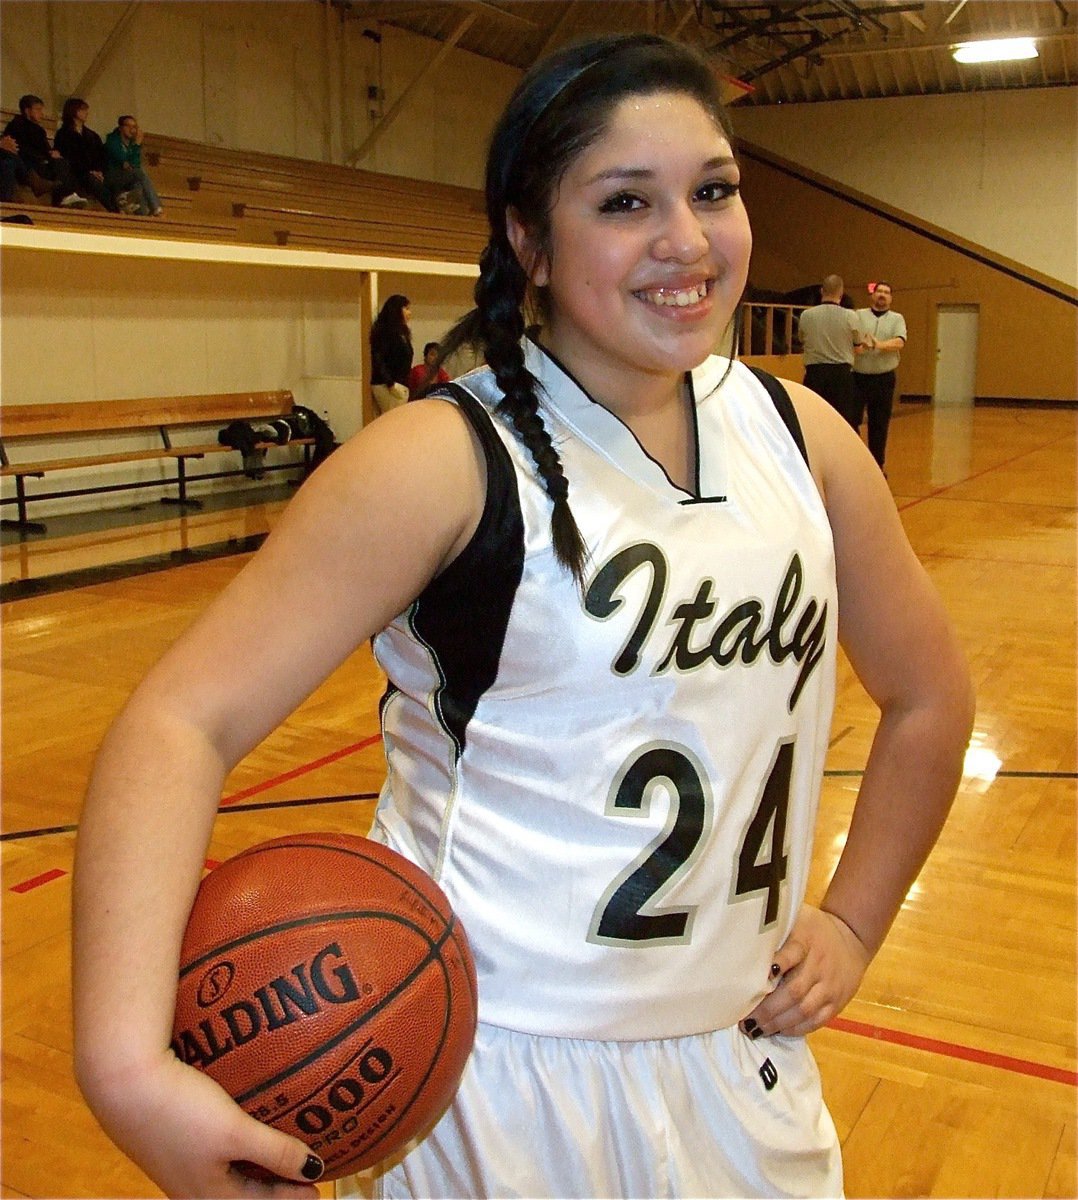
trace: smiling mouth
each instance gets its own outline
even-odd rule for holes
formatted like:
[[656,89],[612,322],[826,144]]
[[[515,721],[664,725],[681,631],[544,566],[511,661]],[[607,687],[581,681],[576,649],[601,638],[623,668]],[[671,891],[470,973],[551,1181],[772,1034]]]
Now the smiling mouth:
[[705,280],[686,288],[663,288],[638,291],[633,294],[647,303],[660,307],[686,307],[698,303],[708,295],[712,285],[711,280]]

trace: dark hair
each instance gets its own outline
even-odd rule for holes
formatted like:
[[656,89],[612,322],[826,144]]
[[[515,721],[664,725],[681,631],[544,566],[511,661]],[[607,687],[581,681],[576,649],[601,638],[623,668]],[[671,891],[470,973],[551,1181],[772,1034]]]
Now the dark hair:
[[32,94],[26,94],[21,96],[18,102],[20,113],[25,114],[28,109],[33,106],[39,104],[44,105],[44,100],[39,96]]
[[886,286],[890,291],[894,291],[892,284],[886,280],[876,280],[872,289],[873,293],[881,286]]
[[81,109],[88,109],[89,107],[86,101],[77,97],[71,97],[64,103],[61,116],[61,126],[66,127],[73,125],[77,115]]
[[568,480],[539,412],[538,381],[526,368],[521,341],[532,320],[525,318],[526,302],[543,316],[547,308],[546,288],[533,288],[512,247],[507,230],[507,210],[514,210],[539,255],[551,258],[550,218],[559,183],[574,160],[603,134],[616,106],[627,97],[660,93],[682,93],[698,101],[733,145],[733,138],[712,64],[694,49],[653,34],[610,35],[572,45],[537,63],[521,80],[493,132],[487,158],[485,192],[490,235],[480,259],[480,275],[474,290],[476,305],[442,340],[441,357],[446,358],[465,343],[483,352],[503,394],[498,410],[509,418],[522,444],[529,450],[553,507],[552,536],[556,557],[581,583],[587,551],[568,503]]
[[133,121],[137,123],[137,117],[131,114],[122,114],[117,117],[117,128],[122,125],[126,121]]
[[392,294],[383,304],[372,325],[372,335],[377,331],[378,333],[391,332],[404,336],[411,343],[410,328],[403,315],[403,310],[410,306],[410,300],[402,294]]
[[440,350],[440,344],[436,341],[430,341],[424,345],[423,352],[424,357],[432,350]]

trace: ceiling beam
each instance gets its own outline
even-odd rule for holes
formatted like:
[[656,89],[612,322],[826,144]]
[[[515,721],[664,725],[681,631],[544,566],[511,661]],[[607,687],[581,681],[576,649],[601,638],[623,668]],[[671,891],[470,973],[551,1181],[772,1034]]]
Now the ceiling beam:
[[[438,2],[416,3],[407,3],[402,0],[370,0],[366,4],[350,3],[346,0],[333,0],[342,10],[348,18],[358,20],[380,20],[390,24],[396,19],[418,16],[431,17],[438,6]],[[514,24],[533,32],[539,27],[535,21],[486,0],[439,0],[442,5],[468,8],[482,15]]]
[[141,0],[131,0],[123,11],[90,64],[70,94],[74,96],[82,97],[91,91],[141,5]]
[[350,165],[363,159],[386,132],[420,82],[438,67],[478,18],[476,12],[470,12],[458,25],[429,61],[425,64],[360,145],[346,155],[345,162]]
[[[870,44],[856,46],[852,48],[840,47],[820,51],[820,57],[831,58],[843,56],[863,56],[948,49],[961,42],[992,40],[984,35],[964,37],[957,36],[944,40],[914,41],[906,40],[874,45]],[[1071,41],[1073,37],[1071,33],[1032,29],[1012,32],[1008,31],[1006,37],[1023,38],[1027,37],[1041,42]]]
[[569,0],[550,32],[540,47],[535,57],[536,61],[546,55],[557,43],[567,23],[578,7],[578,0]]
[[514,24],[533,32],[540,28],[538,23],[515,12],[511,11],[500,5],[488,2],[488,0],[445,0],[449,3],[459,3],[483,16],[488,16],[506,22]]
[[856,4],[846,0],[829,0],[830,4],[853,21],[858,28],[863,27],[865,21],[872,25],[880,32],[885,34],[889,32],[886,26],[867,9],[859,9]]
[[420,3],[412,4],[396,3],[391,7],[379,2],[356,4],[336,0],[336,6],[340,8],[346,19],[362,21],[383,21],[391,11],[396,18],[430,15],[431,5]]

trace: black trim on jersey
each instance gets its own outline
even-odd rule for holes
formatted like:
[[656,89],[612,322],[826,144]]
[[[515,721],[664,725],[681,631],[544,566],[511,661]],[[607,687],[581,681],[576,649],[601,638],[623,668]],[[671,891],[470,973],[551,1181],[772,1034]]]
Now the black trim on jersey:
[[454,399],[480,441],[485,460],[487,480],[484,509],[472,539],[443,573],[429,583],[412,606],[409,620],[413,632],[433,653],[442,680],[435,697],[435,707],[442,725],[455,740],[458,757],[464,751],[467,727],[484,692],[492,685],[496,677],[512,606],[524,571],[524,528],[514,470],[507,450],[502,443],[485,408],[465,388],[453,383],[440,386],[431,396]]
[[768,372],[745,363],[746,368],[753,374],[766,390],[771,398],[779,415],[789,431],[807,466],[809,462],[807,450],[799,420],[792,402],[785,388],[779,380]]
[[695,394],[693,389],[691,371],[684,374],[690,400],[690,408],[695,446],[693,491],[689,491],[674,482],[663,465],[646,450],[635,433],[618,415],[595,400],[568,368],[549,350],[549,349],[530,339],[537,349],[553,362],[563,374],[573,382],[590,403],[598,404],[623,425],[639,446],[641,453],[660,469],[672,488],[690,498],[678,503],[703,503],[719,501],[725,501],[727,497],[701,497],[700,492],[700,443],[697,419]]

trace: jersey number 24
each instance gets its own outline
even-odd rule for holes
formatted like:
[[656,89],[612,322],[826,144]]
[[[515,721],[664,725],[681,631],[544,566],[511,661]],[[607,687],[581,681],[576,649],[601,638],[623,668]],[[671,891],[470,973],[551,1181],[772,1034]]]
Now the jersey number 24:
[[[595,909],[588,938],[591,942],[621,945],[671,944],[689,942],[696,906],[659,908],[659,902],[698,857],[711,822],[713,800],[703,769],[686,748],[665,744],[646,747],[624,768],[607,808],[609,816],[646,817],[655,784],[665,781],[671,793],[670,814],[663,832],[608,886]],[[785,836],[790,792],[793,740],[781,742],[738,852],[733,897],[766,893],[762,927],[771,925],[778,918],[781,886],[787,875]]]

